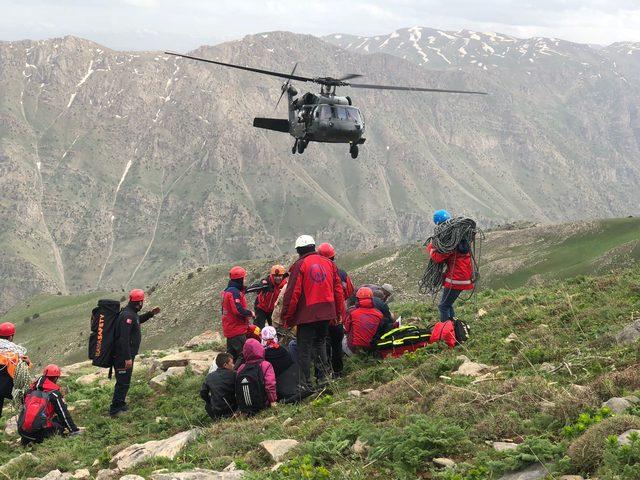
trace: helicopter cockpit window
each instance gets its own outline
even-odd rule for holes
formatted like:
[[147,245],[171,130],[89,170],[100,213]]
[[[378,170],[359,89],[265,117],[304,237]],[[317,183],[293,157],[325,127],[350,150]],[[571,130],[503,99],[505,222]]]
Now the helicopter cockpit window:
[[332,118],[332,116],[331,107],[327,105],[323,105],[319,107],[318,106],[318,110],[316,114],[319,119],[324,120],[328,120]]

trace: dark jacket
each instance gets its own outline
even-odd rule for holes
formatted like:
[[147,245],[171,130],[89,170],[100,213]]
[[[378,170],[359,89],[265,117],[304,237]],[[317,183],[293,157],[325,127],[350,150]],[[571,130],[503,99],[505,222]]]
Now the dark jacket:
[[206,402],[209,407],[206,411],[213,417],[229,416],[233,414],[236,409],[235,386],[236,373],[232,370],[220,368],[215,371],[208,374],[200,390],[200,397]]
[[272,364],[276,377],[276,381],[278,381],[278,376],[288,368],[294,363],[288,350],[283,346],[279,346],[276,348],[270,347],[265,349],[265,360]]
[[341,319],[345,308],[342,284],[337,267],[333,261],[320,255],[316,252],[311,252],[299,258],[290,268],[288,285],[284,295],[281,318],[283,324],[287,329],[296,325],[326,321],[335,321]]
[[12,392],[14,384],[13,379],[8,373],[6,368],[0,367],[0,398],[4,398],[11,399],[12,397]]
[[141,342],[141,330],[140,325],[154,316],[153,312],[148,312],[141,315],[138,314],[131,303],[128,303],[126,307],[122,309],[116,321],[114,351],[114,366],[117,368],[122,368],[126,360],[131,360],[138,354]]

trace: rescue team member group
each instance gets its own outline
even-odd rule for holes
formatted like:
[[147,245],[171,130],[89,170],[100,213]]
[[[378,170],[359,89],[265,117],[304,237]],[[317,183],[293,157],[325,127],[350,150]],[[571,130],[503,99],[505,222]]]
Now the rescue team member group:
[[[237,266],[230,269],[228,286],[221,294],[221,316],[222,330],[227,343],[227,352],[219,354],[201,389],[200,395],[205,402],[206,411],[213,419],[239,412],[251,414],[280,402],[296,402],[324,386],[329,379],[342,374],[344,354],[351,355],[371,351],[380,335],[398,325],[387,306],[394,289],[391,285],[364,285],[356,290],[348,274],[335,264],[336,251],[331,244],[323,243],[316,248],[314,237],[303,235],[296,240],[295,247],[298,257],[288,270],[281,265],[273,265],[268,276],[247,288],[245,268]],[[80,431],[69,414],[58,384],[60,369],[54,364],[46,366],[41,377],[31,384],[26,394],[19,421],[19,430],[23,443],[40,442],[49,436],[65,432],[75,434]],[[116,382],[109,412],[113,418],[129,410],[126,399],[141,340],[141,325],[160,312],[158,307],[140,315],[145,299],[144,291],[136,288],[130,292],[128,304],[120,311],[116,322],[113,360]],[[456,343],[452,332],[445,331],[455,317],[453,305],[461,291],[473,288],[471,259],[468,245],[459,244],[455,251],[447,254],[438,253],[430,243],[427,250],[433,261],[447,265],[440,305],[439,337],[451,346]],[[14,343],[15,326],[7,322],[0,324],[0,416],[4,400],[12,398],[13,379],[18,362],[30,363],[24,348]],[[276,330],[272,325],[276,322],[295,333],[295,339],[286,346],[279,342]],[[434,213],[434,223],[440,224],[452,218],[445,210]],[[247,292],[257,292],[253,311],[248,309]]]

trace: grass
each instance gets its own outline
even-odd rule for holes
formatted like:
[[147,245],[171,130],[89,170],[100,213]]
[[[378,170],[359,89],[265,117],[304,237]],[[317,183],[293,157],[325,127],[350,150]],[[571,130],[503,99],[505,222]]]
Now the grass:
[[[172,460],[154,460],[137,467],[134,472],[144,476],[157,469],[185,470],[197,467],[221,470],[232,461],[249,472],[249,479],[347,478],[352,479],[496,479],[502,474],[541,460],[552,474],[594,473],[613,480],[617,468],[631,472],[627,478],[638,478],[639,442],[620,448],[609,439],[608,421],[631,426],[640,420],[640,409],[632,409],[626,417],[613,417],[599,409],[601,402],[615,395],[626,395],[640,391],[637,345],[618,345],[613,337],[640,308],[640,267],[596,277],[581,277],[511,290],[487,290],[479,295],[476,302],[460,304],[459,314],[473,325],[470,341],[452,351],[437,344],[397,359],[379,361],[369,358],[348,358],[345,378],[334,381],[328,391],[299,405],[281,405],[250,419],[230,419],[210,424],[197,394],[202,378],[191,374],[170,381],[166,393],[158,394],[148,387],[149,372],[136,370],[130,398],[133,410],[115,421],[105,416],[113,386],[80,386],[71,379],[65,380],[69,403],[88,398],[91,403],[74,411],[78,424],[89,428],[84,438],[54,439],[32,449],[42,463],[10,473],[15,480],[45,473],[54,468],[71,471],[83,467],[90,468],[96,458],[104,468],[114,453],[133,443],[166,437],[194,426],[203,426],[204,434]],[[271,463],[257,445],[261,440],[292,437],[301,442],[289,463],[275,473],[270,471]],[[500,372],[482,382],[452,374],[460,363],[456,356],[463,353],[475,361],[498,366]],[[395,305],[397,313],[429,319],[435,315],[433,304],[407,302]],[[487,442],[511,439],[520,445],[515,451],[496,452]],[[444,455],[456,461],[456,467],[442,472],[434,466],[431,459]],[[571,455],[576,441],[586,444],[592,449],[587,462]],[[23,451],[0,441],[0,464]],[[374,388],[372,393],[356,398],[348,396],[348,390]],[[351,449],[357,438],[366,445],[358,454]],[[474,320],[477,308],[483,308],[487,314]],[[508,344],[503,340],[513,333],[518,339]]]

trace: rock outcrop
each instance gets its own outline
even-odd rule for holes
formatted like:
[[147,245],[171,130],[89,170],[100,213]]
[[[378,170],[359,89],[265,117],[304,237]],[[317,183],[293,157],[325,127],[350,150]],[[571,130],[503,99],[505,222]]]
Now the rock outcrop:
[[199,429],[194,429],[179,433],[167,439],[150,441],[143,444],[135,444],[128,447],[121,451],[112,458],[111,465],[121,471],[128,469],[150,459],[160,457],[172,459],[189,443],[195,440],[200,433]]

